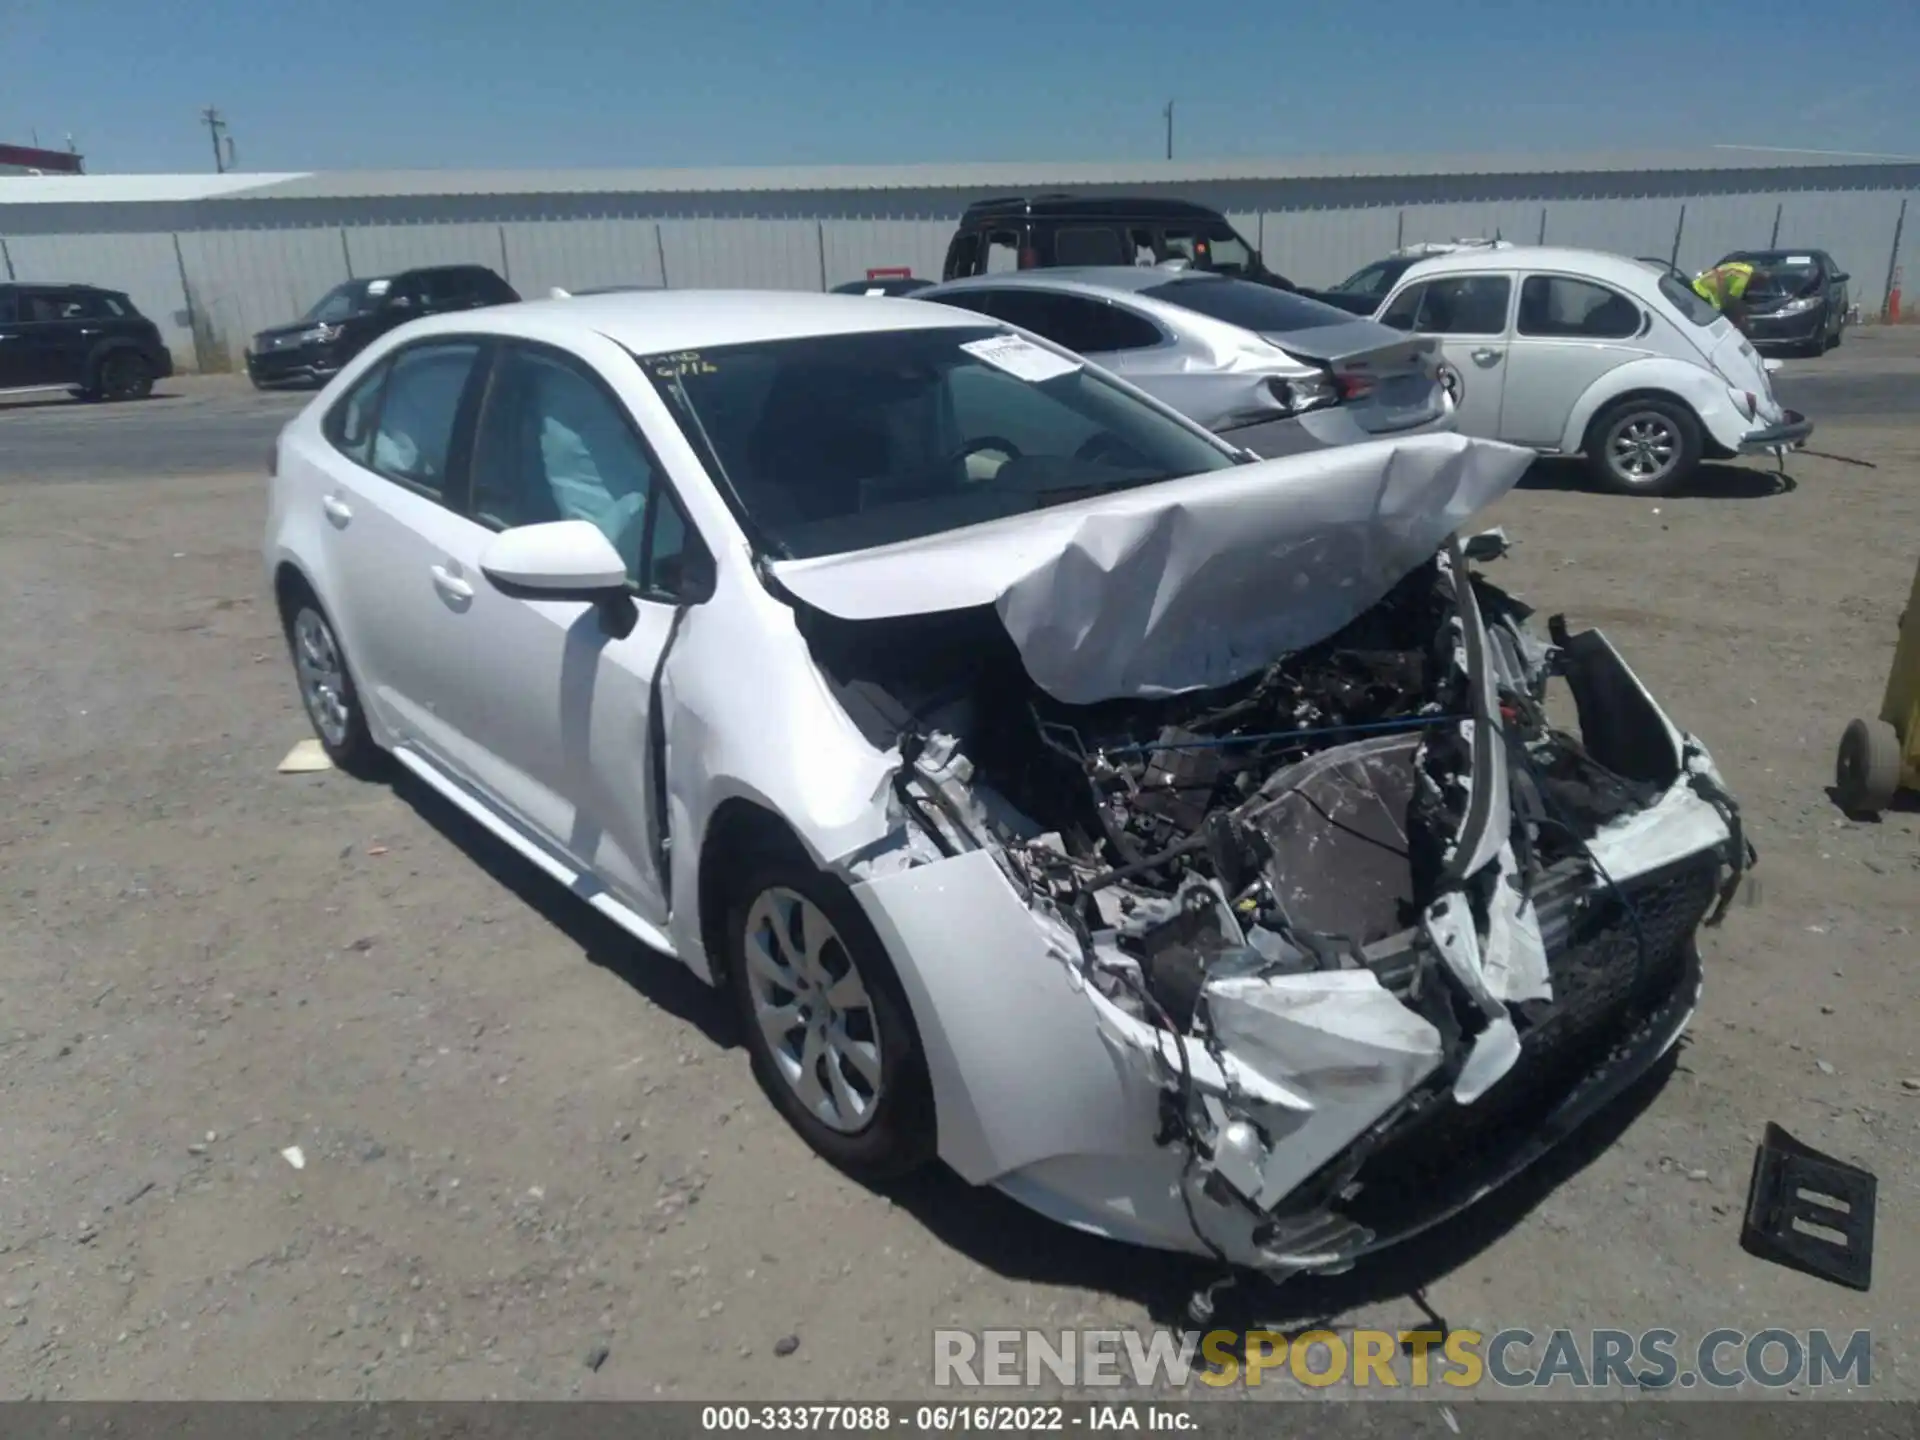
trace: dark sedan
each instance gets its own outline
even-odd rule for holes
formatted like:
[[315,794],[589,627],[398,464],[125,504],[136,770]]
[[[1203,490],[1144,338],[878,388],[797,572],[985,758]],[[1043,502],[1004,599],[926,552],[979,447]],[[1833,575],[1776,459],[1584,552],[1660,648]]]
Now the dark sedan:
[[1756,273],[1745,295],[1746,333],[1756,349],[1788,349],[1815,356],[1841,344],[1849,308],[1848,276],[1824,250],[1774,249],[1732,252],[1717,263],[1743,262],[1755,266]]
[[869,296],[905,296],[930,287],[934,282],[916,277],[888,276],[848,282],[834,287],[830,293]]

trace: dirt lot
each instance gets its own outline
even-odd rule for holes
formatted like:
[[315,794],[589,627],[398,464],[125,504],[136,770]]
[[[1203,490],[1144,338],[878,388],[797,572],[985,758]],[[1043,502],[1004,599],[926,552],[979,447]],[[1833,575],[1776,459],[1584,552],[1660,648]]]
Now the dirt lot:
[[[0,1108],[0,1385],[8,1397],[914,1396],[929,1390],[932,1326],[1140,1326],[1177,1317],[1194,1274],[1182,1264],[1065,1233],[941,1174],[881,1197],[816,1162],[756,1091],[716,1002],[671,964],[649,958],[417,789],[274,772],[305,728],[258,568],[263,483],[257,471],[86,480],[87,417],[0,411],[0,565],[7,621],[0,631]],[[1607,629],[1678,718],[1713,746],[1762,850],[1762,891],[1708,938],[1709,990],[1692,1038],[1672,1073],[1602,1119],[1586,1142],[1397,1259],[1261,1298],[1258,1319],[1408,1326],[1421,1317],[1412,1289],[1455,1327],[1666,1326],[1694,1338],[1717,1326],[1873,1328],[1876,1394],[1920,1395],[1909,1327],[1920,1271],[1913,1207],[1919,1173],[1920,813],[1849,823],[1825,795],[1840,727],[1876,707],[1920,544],[1920,425],[1866,414],[1825,424],[1784,490],[1757,465],[1714,467],[1688,497],[1655,503],[1586,495],[1569,467],[1543,466],[1495,514],[1519,544],[1497,576],[1538,605]],[[1736,1244],[1753,1144],[1767,1120],[1878,1172],[1882,1194],[1875,1290],[1863,1297],[1747,1258]],[[24,418],[36,438],[9,452],[7,426]]]

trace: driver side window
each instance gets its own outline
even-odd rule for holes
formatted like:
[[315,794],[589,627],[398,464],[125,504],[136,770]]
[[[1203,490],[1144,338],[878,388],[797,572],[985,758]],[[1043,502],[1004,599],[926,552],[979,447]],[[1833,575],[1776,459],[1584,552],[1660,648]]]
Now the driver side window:
[[647,515],[656,485],[657,467],[622,408],[602,387],[570,363],[545,351],[511,344],[501,351],[478,425],[472,463],[472,514],[481,523],[497,529],[572,519],[586,520],[602,531],[624,559],[631,582],[642,584]]

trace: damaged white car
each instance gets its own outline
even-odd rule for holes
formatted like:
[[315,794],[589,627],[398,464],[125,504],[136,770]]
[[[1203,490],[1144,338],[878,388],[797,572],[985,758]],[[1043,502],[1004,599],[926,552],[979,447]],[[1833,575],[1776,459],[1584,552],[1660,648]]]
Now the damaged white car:
[[[386,752],[633,934],[733,992],[766,1091],[823,1156],[872,1176],[934,1158],[1069,1225],[1276,1274],[1339,1268],[1456,1210],[1526,1164],[1655,1062],[1685,1027],[1701,983],[1695,931],[1725,907],[1752,852],[1706,750],[1671,723],[1599,633],[1533,635],[1522,607],[1473,575],[1455,533],[1520,476],[1528,451],[1438,434],[1259,463],[1075,356],[965,313],[911,300],[659,292],[552,301],[418,321],[377,342],[286,428],[277,446],[266,558],[309,716],[334,760],[355,769]],[[1547,718],[1551,678],[1571,688],[1581,739]]]

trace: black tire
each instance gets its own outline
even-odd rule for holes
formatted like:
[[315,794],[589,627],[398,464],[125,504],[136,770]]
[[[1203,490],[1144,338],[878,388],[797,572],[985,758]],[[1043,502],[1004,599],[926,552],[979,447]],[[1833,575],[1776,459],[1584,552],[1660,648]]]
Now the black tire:
[[1851,814],[1878,815],[1890,804],[1899,788],[1903,760],[1900,738],[1894,727],[1883,720],[1855,719],[1850,722],[1843,734],[1836,760],[1835,796],[1842,809]]
[[[729,887],[722,963],[756,1079],[776,1108],[819,1155],[857,1179],[871,1183],[896,1178],[930,1161],[937,1147],[931,1085],[910,1008],[889,957],[857,902],[840,881],[819,871],[790,845],[745,856],[742,875]],[[782,1064],[797,1066],[806,1041],[794,1042],[808,1027],[795,1023],[781,1039],[781,1057],[760,1018],[758,1004],[763,993],[786,993],[797,1007],[807,1005],[810,997],[790,988],[757,989],[748,952],[753,933],[764,931],[770,913],[778,914],[785,896],[807,902],[830,924],[839,943],[818,946],[821,963],[837,979],[850,969],[868,1002],[849,1011],[842,1033],[859,1042],[877,1037],[879,1082],[874,1088],[832,1050],[818,1056],[813,1074],[817,1088],[826,1092],[833,1076],[823,1067],[837,1066],[843,1084],[859,1099],[862,1086],[871,1095],[871,1110],[855,1124],[831,1124],[809,1109]]]
[[[290,589],[283,606],[283,625],[302,705],[324,750],[337,768],[356,777],[371,777],[378,772],[383,755],[371,736],[351,669],[328,615],[308,586],[301,582]],[[341,714],[331,716],[314,690],[315,672],[325,668],[323,661],[307,645],[322,635],[333,659],[333,677],[326,685],[337,700]]]
[[[1686,404],[1663,396],[1623,399],[1604,409],[1590,424],[1584,449],[1588,471],[1602,487],[1615,493],[1642,496],[1666,496],[1690,478],[1702,458],[1703,442],[1700,423]],[[1665,467],[1635,475],[1636,464],[1665,456]]]
[[151,395],[154,383],[154,369],[141,354],[131,350],[113,350],[102,357],[98,364],[92,389],[99,399],[109,402],[133,401],[147,398]]

